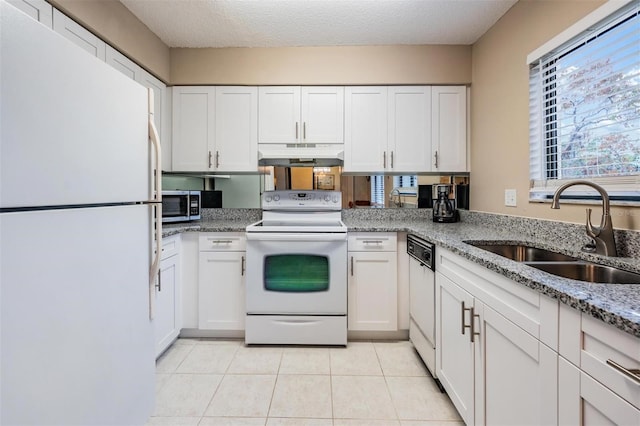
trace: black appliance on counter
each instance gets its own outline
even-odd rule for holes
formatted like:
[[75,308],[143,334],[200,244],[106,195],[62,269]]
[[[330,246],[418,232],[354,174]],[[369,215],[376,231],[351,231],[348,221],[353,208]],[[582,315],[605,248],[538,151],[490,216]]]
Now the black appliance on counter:
[[453,193],[454,185],[452,184],[439,184],[433,186],[433,221],[441,223],[450,223],[459,221],[459,213],[456,208],[456,200],[449,197]]
[[202,190],[201,193],[201,208],[222,208],[222,190]]

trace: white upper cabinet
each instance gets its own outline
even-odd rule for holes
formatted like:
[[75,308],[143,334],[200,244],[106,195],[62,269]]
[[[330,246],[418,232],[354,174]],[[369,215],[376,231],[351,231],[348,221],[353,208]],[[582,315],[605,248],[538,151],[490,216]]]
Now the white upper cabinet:
[[259,143],[289,144],[294,143],[304,143],[341,144],[344,140],[344,89],[340,87],[310,87],[288,86],[259,87],[259,128],[258,133]]
[[388,90],[386,86],[358,86],[345,88],[345,148],[344,171],[353,172],[367,172],[384,170],[384,160],[383,156],[387,146],[387,96]]
[[431,86],[399,86],[397,87],[389,87],[388,98],[388,138],[386,170],[396,172],[415,172],[429,170],[431,147]]
[[344,142],[344,87],[302,87],[302,132],[300,142],[307,143],[340,144]]
[[121,72],[133,80],[139,81],[139,76],[142,72],[142,68],[134,62],[118,51],[112,47],[107,45],[106,48],[106,62],[114,68]]
[[70,18],[56,9],[53,10],[53,29],[92,55],[104,61],[106,60],[106,43],[98,37]]
[[433,86],[432,91],[432,153],[432,159],[433,171],[449,172],[454,171],[468,171],[467,156],[467,90],[465,86]]
[[8,2],[19,9],[26,13],[33,18],[49,28],[53,28],[53,7],[49,3],[44,0],[9,0]]
[[256,87],[232,86],[222,86],[216,88],[215,162],[215,171],[257,171],[258,96]]
[[172,167],[174,171],[204,171],[213,170],[215,149],[214,143],[215,133],[215,87],[188,87],[173,87],[173,107],[172,114],[173,118],[172,141]]
[[345,94],[345,154],[344,171],[377,173],[386,172],[414,173],[427,172],[456,172],[467,171],[466,104],[466,88],[462,86],[449,87],[429,86],[376,86],[372,87],[347,87]]
[[257,87],[233,87],[194,86],[190,87],[173,87],[173,108],[172,167],[174,171],[236,171],[240,172],[257,171]]

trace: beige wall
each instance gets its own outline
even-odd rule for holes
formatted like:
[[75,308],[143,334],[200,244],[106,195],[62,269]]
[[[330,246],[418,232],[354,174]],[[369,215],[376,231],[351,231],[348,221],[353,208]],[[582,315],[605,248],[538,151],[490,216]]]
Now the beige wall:
[[[528,69],[526,55],[602,4],[602,0],[522,0],[511,8],[472,48],[471,126],[471,209],[473,210],[580,223],[585,223],[585,205],[562,205],[561,210],[551,210],[549,204],[528,203],[529,175],[528,112]],[[640,230],[640,208],[621,208],[612,209],[613,222],[615,228]],[[517,189],[517,207],[504,207],[504,189]],[[598,215],[593,217],[595,222],[600,219]],[[593,212],[600,211],[596,205]]]
[[467,84],[471,82],[471,47],[455,45],[424,45],[420,46],[355,46],[325,47],[189,49],[183,48],[171,48],[171,83],[177,85],[195,84],[256,85],[352,85],[417,84]]
[[125,7],[117,0],[49,0],[53,5],[87,27],[110,44],[134,60],[157,77],[166,83],[170,81],[170,49]]

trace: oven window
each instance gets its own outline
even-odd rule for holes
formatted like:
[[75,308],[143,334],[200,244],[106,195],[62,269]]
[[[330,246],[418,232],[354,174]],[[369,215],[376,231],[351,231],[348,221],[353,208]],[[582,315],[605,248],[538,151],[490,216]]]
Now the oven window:
[[274,291],[295,293],[327,291],[329,288],[329,257],[309,254],[282,254],[266,256],[264,262],[264,286],[267,291]]

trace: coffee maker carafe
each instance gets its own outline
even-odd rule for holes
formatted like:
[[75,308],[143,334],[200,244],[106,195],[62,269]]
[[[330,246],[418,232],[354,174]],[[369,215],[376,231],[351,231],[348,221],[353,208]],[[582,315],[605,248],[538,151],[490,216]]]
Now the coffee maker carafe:
[[448,223],[457,222],[459,219],[459,214],[455,207],[455,200],[451,199],[449,195],[453,193],[453,184],[441,184],[433,186],[433,222]]

